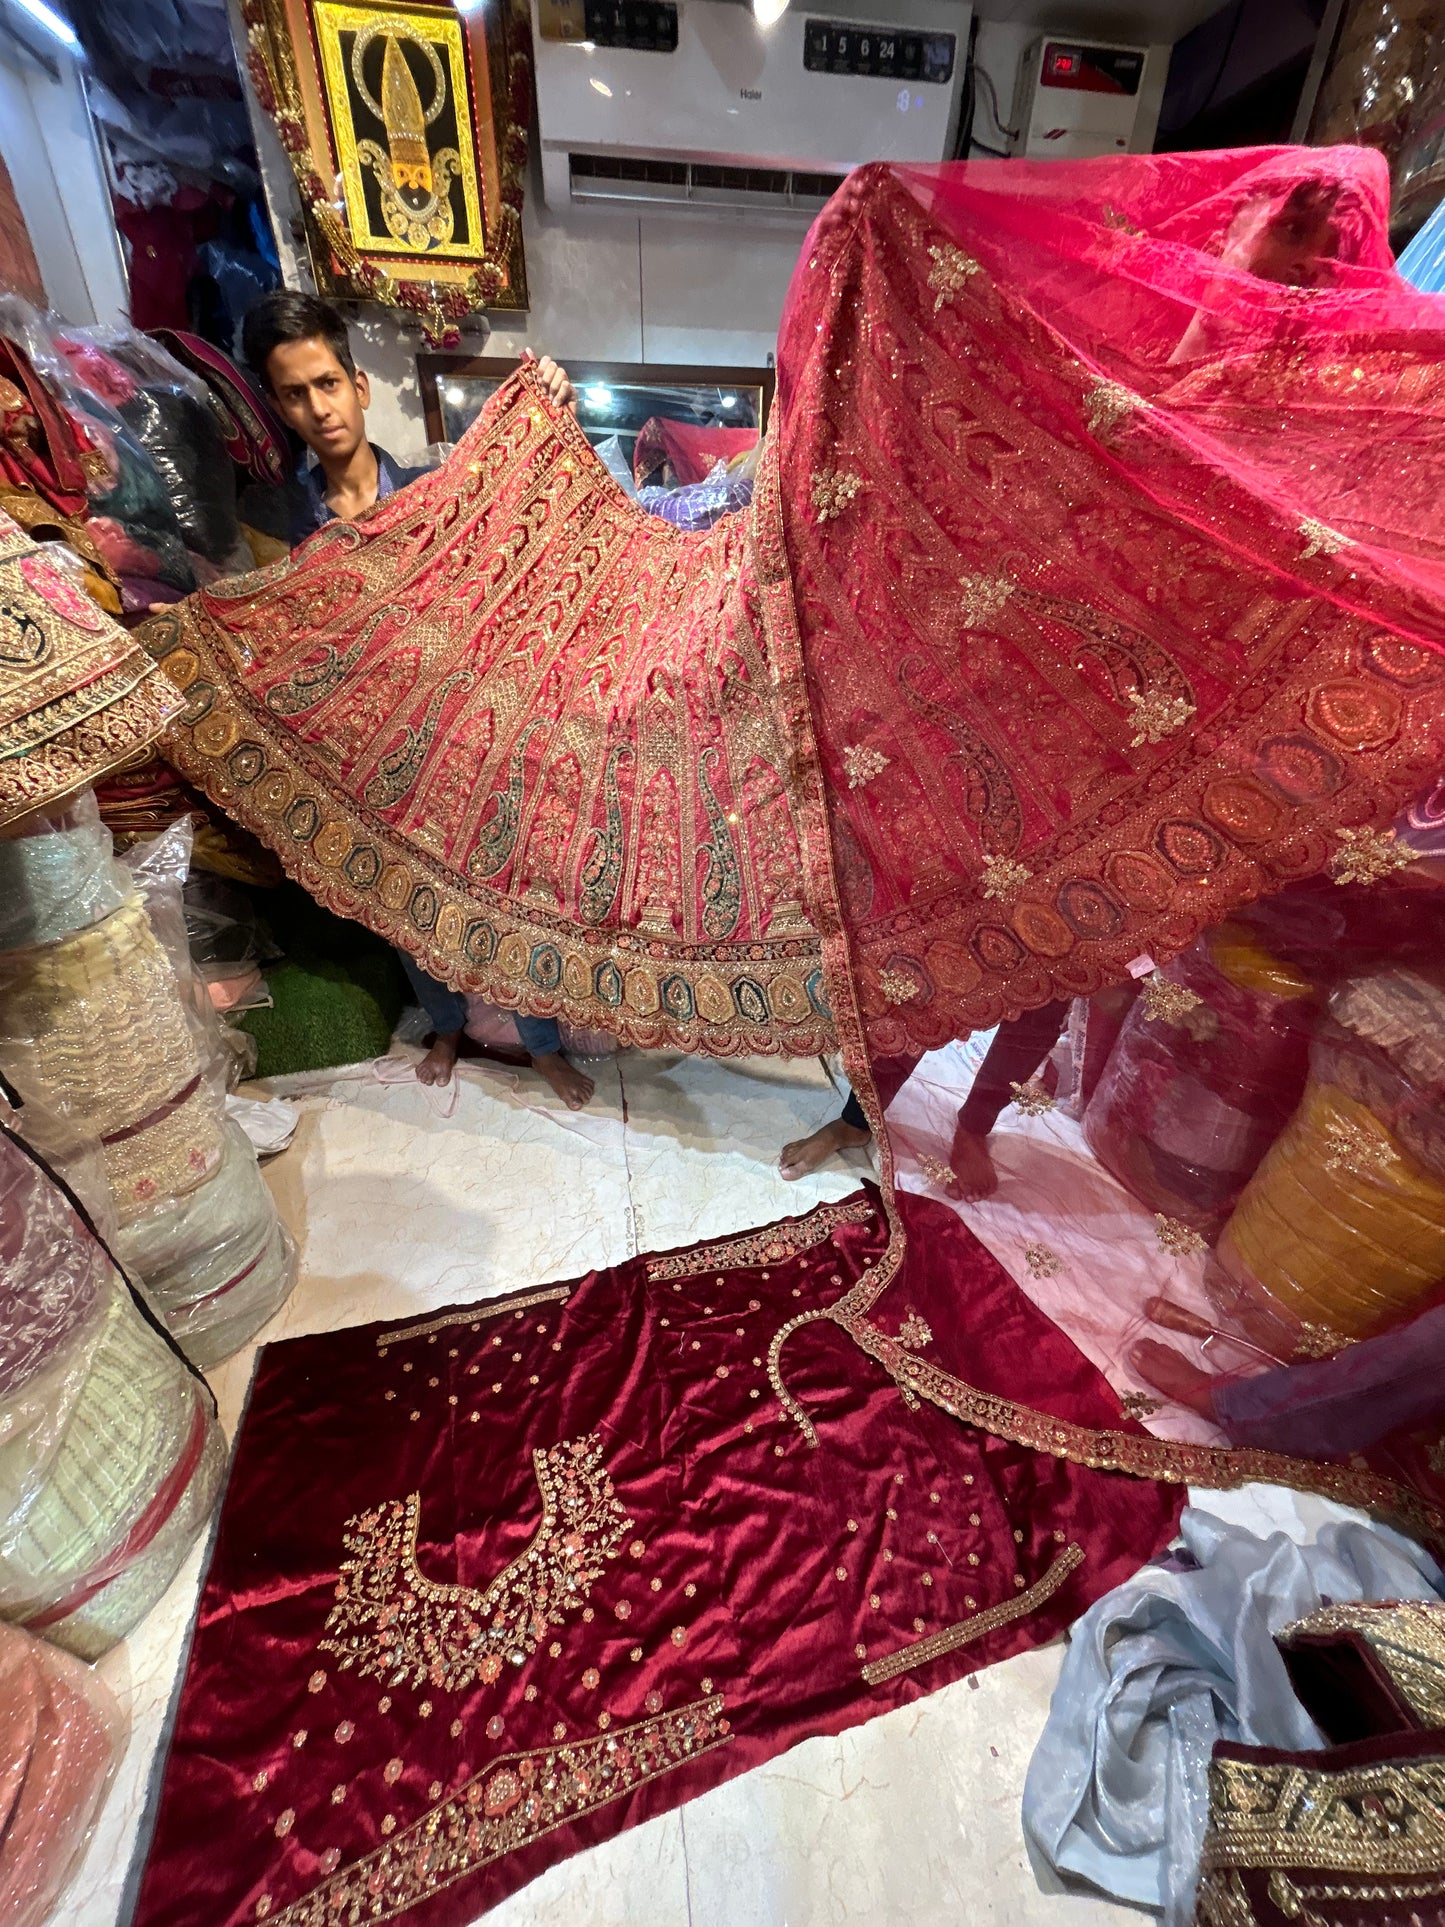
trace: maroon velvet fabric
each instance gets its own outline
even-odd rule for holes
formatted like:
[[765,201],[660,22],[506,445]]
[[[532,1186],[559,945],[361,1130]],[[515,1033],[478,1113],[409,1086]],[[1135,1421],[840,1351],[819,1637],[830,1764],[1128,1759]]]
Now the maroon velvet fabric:
[[[794,1329],[780,1355],[784,1382],[818,1428],[813,1449],[780,1404],[766,1370],[770,1343],[787,1321],[836,1303],[887,1243],[876,1191],[758,1232],[419,1321],[292,1340],[262,1353],[204,1594],[135,1921],[142,1927],[229,1927],[260,1918],[294,1927],[405,1916],[419,1927],[466,1922],[554,1862],[696,1795],[812,1734],[836,1732],[1053,1636],[1170,1538],[1180,1490],[1039,1455],[907,1401],[887,1373],[828,1319]],[[1102,1379],[943,1206],[905,1198],[911,1238],[907,1286],[874,1321],[976,1384],[1048,1391],[1055,1411],[1082,1424],[1133,1430]],[[414,1493],[419,1498],[416,1564],[431,1582],[429,1679],[361,1669],[411,1622],[396,1606],[396,1563],[341,1575],[347,1531],[367,1539]],[[592,1437],[610,1486],[590,1524],[563,1509],[530,1567],[523,1557],[543,1512],[533,1454]],[[362,1625],[351,1668],[326,1644],[341,1589],[375,1584],[392,1603]],[[493,1578],[521,1557],[521,1585],[498,1593]],[[917,1654],[918,1641],[953,1629],[940,1651]]]

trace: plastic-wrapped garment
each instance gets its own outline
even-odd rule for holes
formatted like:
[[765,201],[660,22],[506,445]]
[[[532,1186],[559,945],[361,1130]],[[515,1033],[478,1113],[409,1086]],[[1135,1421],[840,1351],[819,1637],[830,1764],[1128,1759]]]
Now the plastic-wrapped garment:
[[1445,202],[1442,202],[1401,254],[1398,264],[1400,275],[1425,292],[1440,292],[1445,289]]
[[29,305],[12,295],[0,295],[0,328],[12,342],[21,344],[56,411],[87,446],[82,467],[85,494],[77,499],[77,509],[88,509],[87,526],[106,561],[116,574],[158,578],[187,593],[196,583],[167,493],[149,453],[114,407],[84,385],[63,351],[60,336]]
[[55,342],[78,381],[120,415],[152,458],[185,546],[215,564],[227,560],[240,540],[236,512],[236,489],[221,418],[207,385],[146,336],[131,328],[112,327],[61,332]]
[[722,516],[746,509],[752,501],[754,482],[752,475],[731,474],[726,464],[720,462],[702,482],[672,489],[645,487],[637,492],[636,501],[650,512],[684,530],[699,531],[710,529]]
[[124,1747],[128,1723],[109,1688],[94,1670],[14,1626],[0,1627],[0,1841],[0,1918],[10,1927],[40,1927],[55,1914],[56,1903],[89,1844],[90,1832]]
[[111,834],[101,821],[94,791],[86,790],[82,795],[25,819],[18,834],[0,841],[0,952],[55,942],[103,919],[122,907],[133,887],[124,870],[115,861]]
[[224,1152],[217,1172],[195,1191],[124,1229],[116,1239],[116,1254],[137,1279],[149,1303],[195,1366],[204,1370],[226,1358],[273,1316],[293,1288],[297,1273],[295,1248],[278,1217],[274,1202],[260,1174],[256,1152],[244,1129],[229,1120],[224,1127]]
[[635,498],[637,491],[636,484],[619,436],[613,435],[595,445],[595,451],[617,483],[630,498]]
[[1440,0],[1353,0],[1336,40],[1333,56],[1321,87],[1309,133],[1310,142],[1322,145],[1349,142],[1378,147],[1393,161],[1405,137],[1419,85],[1438,60],[1439,35],[1445,26],[1445,9]]
[[95,1657],[128,1631],[159,1597],[214,1503],[226,1453],[209,1394],[173,1348],[141,1315],[112,1259],[41,1164],[9,1132],[0,1132],[0,1247],[7,1290],[0,1311],[0,1615],[24,1624],[84,1657]]
[[1169,1927],[1182,1927],[1190,1918],[1207,1802],[1207,1773],[1211,1747],[1218,1738],[1308,1749],[1323,1746],[1323,1738],[1296,1698],[1271,1634],[1330,1600],[1439,1598],[1440,1571],[1424,1551],[1388,1529],[1349,1523],[1327,1525],[1315,1543],[1299,1546],[1280,1533],[1265,1540],[1190,1507],[1180,1521],[1188,1564],[1152,1565],[1096,1603],[1072,1630],[1058,1686],[1024,1786],[1023,1823],[1030,1841],[1060,1873],[1140,1906],[1162,1909]]
[[259,482],[279,487],[288,479],[294,464],[287,430],[278,420],[259,388],[224,354],[211,343],[190,332],[162,328],[154,332],[173,360],[179,362],[207,385],[223,426],[227,449],[233,461]]
[[1083,1119],[1086,1138],[1097,1157],[1143,1204],[1201,1230],[1217,1229],[1297,1104],[1303,1086],[1316,1007],[1311,984],[1301,973],[1268,954],[1239,926],[1226,924],[1207,934],[1188,951],[1148,979],[1123,1026]]
[[1216,1248],[1205,1283],[1231,1325],[1281,1359],[1368,1336],[1420,1309],[1445,1267],[1445,985],[1403,970],[1344,981],[1330,996],[1330,1020],[1312,1052],[1311,1075],[1298,1110],[1245,1191]]
[[138,895],[109,916],[60,942],[0,955],[0,1068],[22,1097],[66,1121],[75,1134],[100,1138],[120,1221],[127,1223],[158,1202],[193,1189],[215,1170],[221,1151],[219,1100],[203,1074],[202,1056],[170,962]]

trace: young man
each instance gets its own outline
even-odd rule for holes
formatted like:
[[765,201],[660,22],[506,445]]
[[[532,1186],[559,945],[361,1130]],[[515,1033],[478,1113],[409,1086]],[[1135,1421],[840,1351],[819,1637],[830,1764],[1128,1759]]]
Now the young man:
[[[425,471],[401,466],[365,435],[365,415],[370,399],[368,376],[354,364],[345,321],[333,304],[302,292],[280,290],[266,296],[249,311],[243,327],[244,358],[266,385],[283,419],[316,458],[288,486],[288,534],[293,548],[333,518],[351,522]],[[416,1072],[423,1083],[442,1086],[452,1078],[466,1017],[465,998],[425,973],[413,957],[400,948],[397,953],[434,1030],[434,1040]],[[581,1109],[594,1094],[594,1082],[565,1059],[556,1021],[518,1016],[515,1024],[533,1065],[569,1109]],[[547,357],[537,367],[553,400],[560,406],[574,406],[574,392],[565,371]]]

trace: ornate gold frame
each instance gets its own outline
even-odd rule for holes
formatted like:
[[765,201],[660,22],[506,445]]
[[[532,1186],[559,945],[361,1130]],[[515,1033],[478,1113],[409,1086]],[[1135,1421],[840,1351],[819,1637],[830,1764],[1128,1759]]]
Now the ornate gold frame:
[[[460,339],[456,324],[467,314],[488,307],[526,309],[528,301],[521,225],[531,84],[530,20],[526,0],[496,0],[463,16],[446,0],[241,0],[248,37],[248,68],[260,104],[274,121],[301,191],[315,281],[322,292],[415,312],[432,346],[456,346]],[[426,251],[405,234],[378,232],[374,221],[360,218],[365,186],[340,37],[370,23],[413,29],[409,39],[428,48],[440,82],[445,75],[457,126],[453,168],[467,236],[453,244],[450,230]]]

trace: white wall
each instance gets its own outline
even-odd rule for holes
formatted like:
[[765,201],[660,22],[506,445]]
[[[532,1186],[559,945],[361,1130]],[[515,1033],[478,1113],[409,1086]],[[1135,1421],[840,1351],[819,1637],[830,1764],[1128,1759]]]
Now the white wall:
[[125,319],[128,313],[128,287],[97,140],[77,68],[57,41],[54,46],[53,73],[10,33],[0,15],[0,147],[29,231],[50,306],[77,326]]

